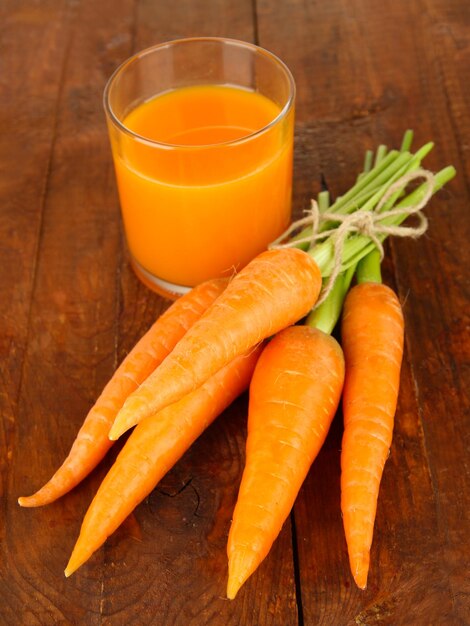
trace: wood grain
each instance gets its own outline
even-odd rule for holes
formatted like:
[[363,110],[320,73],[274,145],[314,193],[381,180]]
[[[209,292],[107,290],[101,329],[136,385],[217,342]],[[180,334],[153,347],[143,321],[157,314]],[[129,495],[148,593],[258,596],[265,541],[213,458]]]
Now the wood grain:
[[[0,526],[0,614],[3,624],[18,624],[18,616],[23,615],[22,624],[38,623],[38,615],[50,616],[48,604],[37,590],[36,580],[30,581],[21,563],[28,555],[29,535],[12,526],[10,511],[16,509],[14,479],[20,441],[19,395],[24,386],[24,357],[29,334],[28,324],[32,317],[31,300],[37,273],[38,252],[42,230],[45,194],[50,174],[51,157],[57,134],[56,118],[65,64],[68,54],[71,26],[75,10],[68,2],[45,2],[40,6],[29,3],[3,2],[0,9],[0,37],[2,42],[0,92],[0,169],[2,173],[0,185],[1,279],[0,404],[1,415],[0,444],[1,507]],[[30,595],[36,595],[33,609],[27,608]],[[21,534],[19,543],[11,536],[17,532]],[[27,420],[30,429],[34,428],[35,420]]]
[[[467,624],[470,611],[468,561],[470,550],[468,436],[469,292],[469,87],[466,77],[469,60],[470,14],[464,0],[419,0],[412,2],[282,0],[181,0],[177,2],[89,0],[4,1],[0,7],[0,201],[1,300],[0,333],[0,624],[36,625],[79,624],[192,626],[262,626]],[[368,590],[360,593],[350,576],[339,508],[339,463],[342,429],[341,414],[337,415],[328,438],[303,487],[293,513],[270,554],[233,603],[225,600],[227,535],[244,460],[246,397],[239,398],[203,435],[147,499],[84,567],[66,582],[62,573],[85,511],[116,451],[76,490],[51,506],[35,510],[19,509],[15,499],[44,483],[66,454],[86,412],[120,360],[169,303],[141,286],[128,264],[101,101],[103,86],[114,68],[136,50],[171,38],[215,34],[257,42],[281,56],[293,71],[298,87],[296,135],[294,207],[298,215],[326,180],[333,194],[341,193],[354,181],[364,150],[380,143],[397,144],[406,126],[415,128],[417,145],[433,138],[437,147],[427,162],[433,170],[453,162],[459,177],[429,205],[430,230],[419,242],[401,241],[388,245],[384,279],[401,295],[407,324],[406,350],[393,446],[381,489]]]
[[[40,11],[18,10],[13,3],[3,3],[0,19],[3,50],[0,90],[1,104],[0,165],[2,176],[0,184],[1,212],[0,216],[2,273],[5,279],[0,283],[2,307],[1,321],[2,329],[0,349],[1,385],[0,401],[3,418],[2,438],[7,454],[1,456],[2,470],[11,456],[10,437],[14,437],[18,390],[21,383],[21,365],[26,342],[30,303],[36,268],[37,250],[41,227],[45,188],[49,174],[49,161],[55,133],[55,115],[61,75],[61,61],[67,46],[69,16],[64,6],[53,7],[51,2]],[[28,32],[32,48],[23,52],[23,40]],[[29,144],[31,148],[26,155],[23,147]],[[40,51],[36,54],[31,53],[34,48]],[[26,64],[26,73],[21,71]]]
[[[16,443],[11,463],[11,473],[6,515],[9,578],[13,583],[2,588],[6,595],[4,607],[14,608],[22,623],[100,623],[100,570],[86,568],[70,581],[65,580],[63,570],[83,513],[93,490],[93,478],[77,492],[49,507],[32,511],[19,509],[15,501],[17,496],[40,486],[52,473],[68,451],[81,421],[115,366],[115,336],[117,301],[116,279],[120,246],[120,229],[101,101],[101,94],[110,69],[122,55],[122,40],[113,40],[116,27],[125,24],[130,5],[111,11],[111,4],[89,2],[68,3],[70,25],[66,37],[66,51],[63,59],[49,58],[48,67],[61,66],[60,85],[54,120],[54,140],[45,192],[37,265],[17,413]],[[8,591],[14,587],[16,597]]]
[[454,163],[459,174],[449,193],[435,204],[429,236],[421,242],[416,256],[397,243],[395,258],[401,294],[409,290],[403,278],[415,273],[423,277],[409,292],[409,305],[405,311],[409,332],[409,350],[413,357],[417,401],[420,407],[429,466],[435,500],[438,525],[442,535],[442,574],[450,588],[453,607],[451,615],[455,623],[467,624],[470,611],[470,582],[467,556],[470,552],[470,537],[467,529],[470,522],[470,469],[465,461],[468,456],[468,436],[470,425],[470,403],[467,388],[470,370],[470,347],[468,303],[470,299],[470,287],[468,273],[470,262],[468,206],[470,202],[469,185],[470,164],[466,144],[469,128],[468,120],[464,113],[470,102],[470,89],[463,72],[470,59],[468,44],[463,45],[462,34],[470,25],[468,10],[454,2],[446,3],[436,1],[423,3],[423,11],[426,15],[422,51],[424,62],[431,68],[424,97],[437,103],[433,123],[439,128],[440,150],[444,158]]
[[[464,618],[465,580],[457,578],[465,569],[462,547],[469,539],[462,537],[457,521],[466,515],[457,500],[450,509],[439,501],[464,492],[469,477],[455,464],[452,482],[436,484],[436,471],[446,477],[449,464],[447,455],[459,448],[458,457],[464,459],[463,410],[466,401],[459,395],[455,380],[442,381],[422,369],[431,354],[453,354],[435,343],[434,325],[442,337],[447,337],[453,323],[461,328],[456,371],[462,372],[462,346],[469,341],[461,335],[465,324],[455,312],[464,310],[465,287],[461,269],[464,265],[466,192],[463,179],[432,203],[430,235],[417,243],[406,241],[392,244],[398,289],[405,306],[408,337],[400,403],[397,414],[395,441],[382,485],[368,589],[364,594],[355,589],[350,577],[339,511],[339,452],[341,444],[340,416],[336,421],[326,445],[312,469],[295,510],[302,616],[306,624],[390,623],[397,624],[460,623]],[[434,169],[450,163],[460,166],[447,98],[434,75],[439,50],[446,60],[451,60],[434,37],[436,30],[450,32],[436,16],[416,4],[383,2],[379,12],[374,2],[336,2],[327,4],[287,2],[274,11],[270,2],[260,0],[258,22],[260,43],[278,53],[293,69],[299,92],[297,111],[298,136],[297,153],[305,151],[314,159],[336,194],[348,188],[360,167],[362,150],[382,142],[398,144],[405,127],[416,128],[417,143],[434,138],[438,149],[429,161]],[[459,416],[438,461],[442,424],[431,432],[431,426],[445,414],[449,393],[455,400],[453,415]],[[460,246],[452,248],[453,264],[445,258],[454,226],[460,225]],[[288,19],[297,46],[280,36]],[[440,401],[441,405],[431,421],[429,413]],[[452,85],[462,87],[455,70]],[[308,188],[309,180],[297,184],[297,189]],[[419,587],[425,575],[427,594]],[[456,570],[455,582],[448,573]],[[448,524],[452,523],[452,533],[449,537]],[[297,177],[304,179],[304,170]]]

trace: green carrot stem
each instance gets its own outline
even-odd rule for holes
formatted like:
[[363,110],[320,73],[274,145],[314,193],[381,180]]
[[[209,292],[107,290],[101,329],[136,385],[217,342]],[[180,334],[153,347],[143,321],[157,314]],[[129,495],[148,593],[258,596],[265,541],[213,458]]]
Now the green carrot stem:
[[[383,145],[379,146],[375,158],[373,169],[369,171],[374,153],[367,151],[364,163],[364,171],[358,177],[355,185],[329,208],[330,213],[347,214],[360,209],[364,211],[373,211],[394,182],[406,174],[418,170],[422,160],[434,146],[431,142],[425,145],[413,155],[408,152],[413,139],[412,130],[407,130],[404,135],[400,152],[392,151],[387,155],[387,147]],[[366,282],[381,283],[380,254],[375,244],[368,237],[361,235],[351,235],[345,240],[341,253],[341,272],[336,279],[326,299],[307,316],[305,324],[319,329],[326,333],[331,333],[339,318],[345,297],[357,266],[357,279],[359,283]],[[335,240],[333,235],[309,251],[306,244],[307,251],[319,266],[324,278],[330,275],[335,265]],[[391,196],[380,210],[385,212],[393,207],[400,208],[416,205],[421,201],[428,190],[428,184],[423,184],[403,198],[406,191],[406,183]],[[434,178],[433,194],[456,175],[455,168],[449,166],[436,174]],[[398,226],[409,216],[404,213],[383,218],[379,223],[389,226]],[[319,195],[318,199],[320,211],[324,213],[328,209],[329,195]],[[387,238],[387,233],[376,233],[377,238],[381,243]],[[296,237],[305,237],[312,229],[307,227]],[[332,221],[322,225],[323,230],[331,228],[336,223]]]
[[[432,149],[434,144],[430,142],[419,149],[415,155],[393,151],[383,158],[377,166],[367,174],[360,182],[355,184],[349,191],[332,205],[329,210],[339,214],[347,214],[359,209],[372,210],[391,184],[407,173],[419,168],[422,160]],[[306,227],[297,235],[292,238],[292,242],[309,236],[312,231],[312,227]],[[334,226],[333,221],[322,225],[321,230],[326,230]],[[308,251],[308,244],[297,244],[303,251]],[[397,192],[392,201],[396,200],[401,192]],[[371,177],[368,184],[365,184],[369,177]]]
[[375,167],[380,164],[381,161],[385,158],[387,151],[387,146],[386,146],[382,144],[378,147],[376,154],[374,165],[374,167]]
[[409,129],[405,132],[400,149],[400,152],[410,151],[414,135],[413,130]]
[[[339,214],[347,214],[359,209],[367,211],[372,211],[392,184],[406,174],[419,169],[421,161],[432,148],[434,144],[430,143],[422,147],[411,159],[406,162],[397,170],[387,178],[386,182],[382,185],[364,202],[365,197],[358,196],[355,200],[355,202],[343,207],[338,210],[336,202],[329,210]],[[382,210],[385,210],[392,205],[401,194],[403,190],[398,190],[388,201]],[[321,226],[320,231],[329,229],[335,226],[335,222],[326,222]]]
[[[369,184],[365,185],[354,185],[345,195],[338,199],[329,209],[332,212],[343,214],[350,213],[363,207],[366,202],[370,200],[381,190],[385,191],[388,186],[398,178],[408,171],[407,168],[413,161],[414,157],[405,154],[401,155],[395,151],[395,155],[397,158],[384,169],[383,167],[391,153],[373,170],[365,176],[361,183],[366,182],[365,178],[374,175],[370,180]],[[310,236],[312,232],[312,227],[306,227],[291,239],[292,243],[300,239]],[[308,243],[302,243],[297,246],[304,251],[308,250]],[[332,222],[323,224],[322,231],[330,228],[333,224]],[[418,162],[414,167],[416,170],[419,166]]]
[[[342,271],[356,264],[371,251],[375,248],[375,244],[371,242],[369,238],[362,235],[353,235],[345,243],[342,256]],[[323,277],[327,276],[331,273],[334,262],[334,246],[333,242],[330,238],[316,246],[309,253],[319,266]],[[427,184],[422,184],[399,202],[396,206],[398,208],[409,206],[416,204],[423,198],[427,188]],[[454,166],[448,166],[435,175],[435,181],[433,191],[435,193],[454,177],[456,172]],[[382,221],[383,224],[392,226],[401,224],[406,219],[407,215],[400,215],[387,218]],[[377,237],[382,243],[386,238],[387,234],[378,234]]]
[[[375,248],[375,244],[366,237],[359,235],[350,238],[346,243],[343,256],[343,264],[342,269],[355,265],[367,254]],[[457,170],[452,166],[448,166],[436,174],[434,184],[433,195],[455,176]],[[400,208],[410,206],[419,203],[422,199],[426,191],[426,184],[422,184],[397,204],[395,208]],[[384,218],[381,223],[387,226],[398,226],[406,219],[407,215],[400,215],[398,216]],[[377,237],[381,243],[386,239],[387,234],[378,234]]]
[[354,204],[355,200],[359,194],[368,190],[375,190],[385,184],[394,173],[402,167],[404,163],[409,162],[413,157],[409,154],[401,153],[393,149],[381,162],[377,167],[375,167],[369,172],[347,192],[337,200],[330,208],[336,212],[343,212],[338,209],[344,209],[345,205],[351,204],[350,209],[357,208]]
[[[322,213],[328,210],[330,205],[330,196],[329,191],[325,190],[318,194],[317,198],[317,202],[319,210]],[[307,227],[301,231],[298,235],[294,236],[291,240],[294,241],[299,238],[307,236],[307,233],[310,234],[312,233],[312,227]],[[302,243],[300,243],[295,246],[304,251],[308,251],[310,245],[307,241]]]
[[383,159],[377,167],[375,167],[369,172],[345,194],[333,204],[331,208],[336,212],[342,208],[355,198],[359,193],[370,187],[378,187],[385,183],[395,171],[411,158],[412,155],[404,153],[402,154],[395,150],[393,150]]
[[317,200],[320,212],[325,212],[323,211],[329,210],[328,209],[330,205],[330,196],[329,191],[323,191],[318,194]]
[[372,169],[373,157],[373,151],[371,150],[367,150],[365,154],[364,164],[363,169],[363,173],[367,173]]
[[344,272],[343,289],[344,293],[343,294],[343,298],[345,298],[348,291],[351,283],[356,271],[356,267],[355,266],[351,266]]
[[372,150],[367,150],[365,154],[363,169],[363,170],[358,176],[356,180],[356,183],[360,181],[372,168],[373,164],[373,159],[374,155]]
[[304,324],[316,328],[328,334],[332,332],[341,314],[344,300],[348,291],[355,272],[355,267],[352,267],[340,274],[336,280],[332,289],[325,300],[318,306],[313,309],[307,317]]
[[328,334],[330,334],[335,326],[341,312],[343,301],[343,284],[344,274],[339,275],[327,297],[321,304],[310,312],[304,323],[312,328],[316,328]]
[[380,253],[376,248],[359,261],[356,272],[356,278],[358,283],[370,282],[377,283],[382,283],[381,270],[381,262]]
[[[397,153],[397,151],[392,151],[384,158],[380,162],[370,173],[366,175],[359,185],[356,185],[331,206],[331,211],[342,214],[350,213],[360,207],[354,206],[354,202],[349,202],[350,193],[354,200],[360,190],[361,192],[364,186],[369,189],[375,189],[379,191],[399,178],[405,173],[418,169],[421,162],[432,149],[434,144],[430,142],[422,146],[413,156],[409,153]],[[362,186],[362,183],[366,182],[366,178],[374,174],[371,184]],[[391,163],[387,163],[391,154],[396,155]],[[386,168],[383,164],[387,164]],[[352,195],[353,190],[356,190]]]

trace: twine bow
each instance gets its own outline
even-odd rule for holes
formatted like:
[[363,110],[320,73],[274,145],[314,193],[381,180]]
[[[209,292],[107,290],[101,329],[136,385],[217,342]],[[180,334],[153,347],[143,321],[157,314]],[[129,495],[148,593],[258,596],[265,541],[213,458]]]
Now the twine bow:
[[[374,208],[370,211],[361,209],[349,214],[341,214],[330,211],[320,212],[317,202],[312,200],[310,209],[305,217],[296,221],[277,239],[268,248],[281,248],[294,247],[302,243],[309,243],[312,249],[317,242],[331,236],[333,244],[334,258],[333,268],[318,300],[316,306],[320,305],[328,296],[338,275],[341,271],[343,251],[346,240],[351,233],[356,233],[369,238],[379,251],[382,260],[384,252],[380,235],[390,236],[418,238],[427,230],[428,221],[422,210],[432,196],[435,183],[435,177],[429,170],[419,169],[404,175],[391,185]],[[424,178],[427,184],[423,197],[417,204],[382,210],[393,195],[402,191],[412,180]],[[405,218],[411,215],[416,215],[419,223],[415,226],[388,225],[382,222],[388,218],[401,217]],[[281,242],[299,227],[309,225],[312,229],[311,235],[285,243]],[[339,226],[320,232],[320,227],[327,222],[339,222]]]

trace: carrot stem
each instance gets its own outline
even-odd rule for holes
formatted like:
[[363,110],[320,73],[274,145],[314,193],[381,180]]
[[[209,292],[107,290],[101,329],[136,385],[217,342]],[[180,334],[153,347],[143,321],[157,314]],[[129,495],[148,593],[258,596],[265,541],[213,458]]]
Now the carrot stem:
[[327,334],[331,333],[339,316],[337,313],[338,308],[341,309],[342,305],[342,300],[341,296],[343,292],[343,280],[344,276],[342,273],[336,280],[327,298],[317,307],[313,309],[307,317],[304,323],[306,325],[320,330]]
[[356,183],[357,183],[369,172],[370,172],[373,166],[374,154],[372,150],[367,150],[365,154],[363,169],[363,171],[357,176]]
[[381,270],[380,263],[381,265],[380,252],[376,249],[374,249],[359,262],[356,271],[356,278],[358,283],[382,283]]
[[404,152],[410,150],[414,135],[413,130],[409,129],[405,132],[400,149],[400,152]]
[[314,308],[307,317],[304,324],[322,331],[327,334],[331,334],[340,316],[344,299],[348,289],[349,283],[346,287],[346,283],[351,281],[353,272],[351,273],[349,270],[339,275],[326,299],[317,307]]
[[[392,183],[407,173],[417,170],[425,156],[433,149],[433,143],[429,142],[423,146],[413,155],[408,152],[401,152],[394,150],[385,155],[386,146],[379,147],[378,156],[379,162],[374,165],[373,169],[362,177],[358,177],[356,184],[346,193],[335,201],[329,210],[342,215],[348,214],[360,209],[365,210],[372,210],[380,200]],[[299,234],[292,238],[292,242],[310,235],[312,231],[311,227],[306,227]],[[321,230],[327,230],[333,226],[334,222],[326,222],[321,226]],[[297,244],[303,251],[308,251],[308,243]],[[399,196],[399,192],[395,198]]]
[[387,146],[383,144],[382,144],[378,147],[375,158],[374,167],[378,165],[385,158],[387,151]]
[[[360,235],[352,235],[345,243],[343,251],[342,264],[342,270],[344,271],[353,265],[357,265],[360,260],[376,247],[367,236]],[[316,262],[320,269],[323,277],[328,276],[332,271],[334,260],[334,249],[332,241],[328,239],[308,252]],[[452,166],[448,166],[436,174],[433,192],[434,194],[456,175],[456,169]],[[399,202],[396,206],[397,208],[409,206],[418,203],[422,198],[427,188],[427,184],[422,184]],[[400,215],[387,218],[383,220],[383,224],[388,225],[399,225],[406,219],[407,215]],[[376,237],[382,242],[386,239],[386,234],[380,234]],[[383,208],[387,211],[388,203]]]
[[[401,169],[405,163],[410,161],[411,155],[404,155],[393,149],[382,162],[364,175],[351,189],[342,196],[336,199],[330,210],[339,213],[347,213],[362,207],[362,205],[374,195],[390,178],[396,171]],[[307,227],[292,238],[293,242],[310,234],[311,232],[311,227]],[[308,244],[301,243],[297,246],[304,250],[308,250]],[[318,197],[321,211],[323,205],[322,196],[323,191]],[[373,155],[371,152],[370,160],[372,161]]]
[[392,150],[387,156],[362,179],[332,205],[332,211],[343,213],[348,213],[349,211],[344,209],[347,205],[351,205],[357,196],[366,189],[373,188],[379,188],[388,181],[390,177],[406,163],[410,160],[411,156],[409,153],[405,154],[400,154],[397,150]]
[[364,166],[363,167],[364,173],[368,173],[372,168],[373,160],[373,151],[369,150],[367,150],[365,154]]
[[317,198],[320,212],[324,212],[329,209],[330,203],[330,196],[329,191],[326,191],[326,190],[319,193]]

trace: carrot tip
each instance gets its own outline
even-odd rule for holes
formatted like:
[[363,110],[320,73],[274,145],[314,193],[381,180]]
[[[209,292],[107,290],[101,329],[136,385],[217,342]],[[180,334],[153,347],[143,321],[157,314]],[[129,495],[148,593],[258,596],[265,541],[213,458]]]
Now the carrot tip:
[[367,586],[367,582],[369,567],[369,562],[370,556],[368,550],[365,550],[359,559],[353,560],[351,562],[351,571],[355,582],[358,588],[365,590]]
[[109,440],[114,441],[118,440],[121,435],[126,431],[121,430],[123,429],[118,429],[113,426],[115,425],[113,425],[110,430],[108,434],[108,436]]
[[364,576],[356,575],[354,578],[356,584],[359,589],[364,590],[366,589],[367,585],[367,573],[365,579]]
[[90,557],[93,553],[94,550],[89,550],[87,546],[86,548],[81,544],[83,543],[79,537],[74,548],[64,571],[65,577],[67,578],[82,566]]
[[40,498],[39,501],[36,497],[36,494],[33,495],[25,497],[19,497],[17,501],[20,506],[26,508],[32,508],[40,506],[43,504],[47,504],[47,501],[42,503]]
[[257,552],[243,546],[232,551],[229,558],[228,569],[227,598],[233,600],[240,589],[257,568],[261,560]]
[[122,420],[116,419],[115,421],[109,430],[108,437],[111,441],[116,441],[130,429],[137,425],[139,423],[138,420],[133,421],[127,420]]
[[42,488],[35,493],[29,496],[24,496],[19,497],[17,501],[20,506],[26,508],[34,508],[43,506],[49,504],[55,500],[61,494],[56,495],[47,489]]
[[109,440],[114,441],[118,440],[132,425],[122,424],[115,421],[111,427],[108,436]]
[[83,563],[86,559],[82,560],[81,562],[77,562],[72,555],[64,571],[64,574],[66,578],[70,577]]
[[227,598],[230,600],[234,600],[239,590],[241,585],[236,582],[237,581],[229,580],[227,587]]

